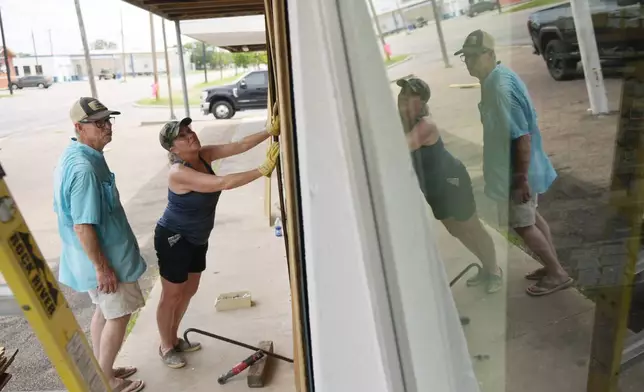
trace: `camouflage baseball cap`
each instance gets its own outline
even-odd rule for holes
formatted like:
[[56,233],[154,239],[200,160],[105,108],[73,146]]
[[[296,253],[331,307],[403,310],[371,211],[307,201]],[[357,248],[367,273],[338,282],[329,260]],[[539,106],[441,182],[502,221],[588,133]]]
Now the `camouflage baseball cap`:
[[420,79],[415,77],[410,77],[397,80],[397,85],[402,88],[400,94],[404,94],[410,92],[413,94],[419,95],[424,102],[427,102],[431,96],[431,92],[430,88],[427,83]]
[[479,29],[472,32],[467,36],[463,44],[462,48],[458,51],[453,54],[456,56],[463,54],[480,54],[485,52],[494,51],[495,41],[493,37],[488,33]]
[[165,149],[169,151],[173,145],[174,141],[177,137],[182,126],[186,126],[191,124],[192,120],[189,116],[179,121],[171,121],[165,124],[161,130],[159,134],[159,138],[161,146]]

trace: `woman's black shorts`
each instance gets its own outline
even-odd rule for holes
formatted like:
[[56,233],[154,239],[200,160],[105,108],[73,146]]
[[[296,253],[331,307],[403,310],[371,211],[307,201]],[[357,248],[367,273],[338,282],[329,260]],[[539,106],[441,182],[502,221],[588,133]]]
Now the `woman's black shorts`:
[[426,199],[433,211],[434,215],[437,220],[443,220],[448,218],[452,218],[458,221],[467,221],[476,213],[476,206],[471,179],[464,165],[460,163],[452,165],[445,168],[440,175],[433,179],[434,185],[439,191],[435,194],[427,195]]
[[190,273],[200,273],[204,271],[206,267],[206,256],[208,248],[208,244],[200,245],[196,245],[188,241],[179,234],[173,232],[157,224],[155,231],[154,243],[158,259],[158,263],[161,276],[169,282],[178,284],[186,282]]

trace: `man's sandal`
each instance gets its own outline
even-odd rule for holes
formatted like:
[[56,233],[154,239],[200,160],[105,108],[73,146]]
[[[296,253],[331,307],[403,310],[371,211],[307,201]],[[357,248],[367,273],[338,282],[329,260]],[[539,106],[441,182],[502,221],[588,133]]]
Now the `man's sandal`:
[[533,281],[538,281],[540,280],[547,275],[546,269],[542,267],[529,273],[525,275],[525,279]]
[[136,381],[128,380],[123,380],[118,386],[112,389],[113,392],[138,392],[144,389],[145,385],[142,380],[134,380]]
[[118,367],[114,369],[113,370],[113,374],[114,378],[125,379],[131,376],[137,372],[137,368],[135,367],[128,366],[126,367]]
[[554,285],[552,284],[546,283],[542,280],[531,286],[526,289],[527,294],[536,297],[548,295],[556,292],[562,290],[566,289],[572,286],[574,281],[570,276],[567,280],[559,284]]

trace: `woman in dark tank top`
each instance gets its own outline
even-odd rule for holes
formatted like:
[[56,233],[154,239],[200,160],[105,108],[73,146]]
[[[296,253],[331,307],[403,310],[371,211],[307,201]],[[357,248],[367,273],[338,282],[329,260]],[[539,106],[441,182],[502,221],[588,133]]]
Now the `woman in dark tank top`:
[[398,98],[398,109],[406,139],[410,150],[412,162],[421,190],[432,210],[436,219],[441,221],[451,235],[455,237],[482,262],[483,268],[477,276],[467,281],[468,286],[484,285],[487,292],[492,293],[499,291],[502,287],[502,272],[497,265],[494,243],[490,235],[482,225],[476,213],[476,206],[470,177],[464,165],[446,150],[437,127],[429,117],[428,101],[431,95],[430,87],[419,78],[400,79],[397,83],[401,88]]
[[236,142],[227,144],[202,146],[197,136],[190,127],[191,119],[185,118],[179,122],[173,121],[164,125],[159,136],[162,147],[168,151],[171,162],[168,178],[168,204],[156,227],[154,241],[158,259],[162,286],[162,292],[157,311],[157,321],[161,340],[159,354],[163,362],[171,368],[180,368],[187,365],[183,353],[199,350],[201,346],[193,341],[189,343],[178,337],[178,327],[192,297],[198,289],[201,273],[206,269],[206,255],[208,248],[208,240],[213,229],[217,204],[222,191],[238,188],[264,176],[270,176],[275,167],[279,153],[279,145],[275,142],[268,151],[265,162],[256,169],[222,176],[217,176],[210,165],[214,161],[246,152],[273,136],[279,135],[279,124],[275,119],[267,130],[248,136]]

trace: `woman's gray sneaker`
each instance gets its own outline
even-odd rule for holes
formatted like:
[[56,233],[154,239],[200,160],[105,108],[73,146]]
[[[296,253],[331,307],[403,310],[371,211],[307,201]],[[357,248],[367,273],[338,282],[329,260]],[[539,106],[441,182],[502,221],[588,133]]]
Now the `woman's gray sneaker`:
[[180,353],[184,352],[184,353],[197,351],[201,349],[201,344],[197,342],[191,342],[189,343],[183,339],[180,338],[178,344],[174,347],[175,351],[179,352]]
[[182,355],[178,352],[177,352],[175,348],[171,349],[164,354],[159,347],[159,354],[166,365],[171,368],[176,369],[183,368],[186,364],[186,362]]

